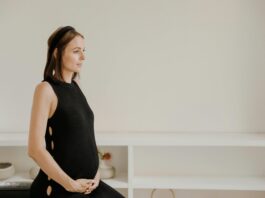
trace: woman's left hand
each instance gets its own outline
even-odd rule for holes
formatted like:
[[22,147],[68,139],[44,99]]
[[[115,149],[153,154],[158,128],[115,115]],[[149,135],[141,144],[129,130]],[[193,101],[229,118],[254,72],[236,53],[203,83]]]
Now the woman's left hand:
[[98,170],[97,173],[94,179],[93,180],[92,185],[86,190],[84,194],[89,194],[98,187],[100,180],[100,175]]

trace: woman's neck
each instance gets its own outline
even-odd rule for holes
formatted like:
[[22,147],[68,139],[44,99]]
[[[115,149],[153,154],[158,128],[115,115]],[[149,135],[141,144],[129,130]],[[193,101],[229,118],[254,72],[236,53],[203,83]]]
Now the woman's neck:
[[73,82],[72,81],[73,72],[63,71],[62,72],[62,76],[65,82],[69,83]]

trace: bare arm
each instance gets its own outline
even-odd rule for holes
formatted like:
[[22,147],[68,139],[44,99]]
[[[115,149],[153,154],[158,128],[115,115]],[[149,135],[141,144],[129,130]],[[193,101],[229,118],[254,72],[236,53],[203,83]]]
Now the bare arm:
[[45,146],[45,135],[47,123],[48,118],[52,103],[52,100],[56,97],[50,85],[46,82],[41,82],[36,88],[34,94],[32,107],[28,142],[28,154],[40,167],[49,177],[64,187],[66,190],[74,192],[84,192],[86,188],[79,183],[72,179],[61,169],[57,163],[46,149]]

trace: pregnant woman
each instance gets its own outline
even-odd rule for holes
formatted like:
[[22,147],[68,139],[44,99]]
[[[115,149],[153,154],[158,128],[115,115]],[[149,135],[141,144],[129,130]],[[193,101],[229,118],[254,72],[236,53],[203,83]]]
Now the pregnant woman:
[[84,52],[84,36],[78,32],[71,26],[65,26],[57,29],[48,39],[48,49],[47,60],[44,72],[44,79],[36,86],[33,99],[31,114],[28,144],[28,155],[39,165],[40,170],[37,176],[34,180],[31,186],[30,193],[32,198],[45,198],[49,197],[58,198],[124,198],[119,192],[100,180],[99,167],[99,162],[96,143],[94,133],[94,114],[80,88],[79,79],[79,74],[83,63],[85,59]]

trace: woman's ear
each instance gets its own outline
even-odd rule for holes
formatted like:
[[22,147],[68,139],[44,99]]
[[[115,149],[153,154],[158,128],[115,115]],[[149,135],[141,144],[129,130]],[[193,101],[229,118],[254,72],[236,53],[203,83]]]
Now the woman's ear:
[[58,51],[56,47],[53,53],[53,55],[56,59],[57,57],[57,51]]

